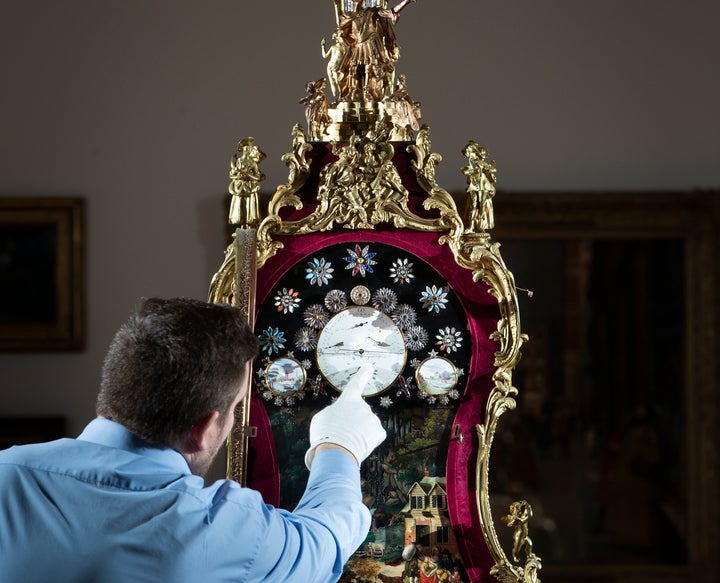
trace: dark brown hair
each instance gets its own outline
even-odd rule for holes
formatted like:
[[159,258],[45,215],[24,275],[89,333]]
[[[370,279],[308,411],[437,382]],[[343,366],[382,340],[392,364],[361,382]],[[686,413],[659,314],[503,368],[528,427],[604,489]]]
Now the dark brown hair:
[[160,445],[173,446],[186,437],[197,422],[214,411],[226,414],[236,396],[245,371],[258,352],[258,342],[240,310],[226,304],[214,304],[186,298],[149,298],[140,307],[116,333],[104,361],[100,390],[97,401],[97,414],[120,423],[144,439]]

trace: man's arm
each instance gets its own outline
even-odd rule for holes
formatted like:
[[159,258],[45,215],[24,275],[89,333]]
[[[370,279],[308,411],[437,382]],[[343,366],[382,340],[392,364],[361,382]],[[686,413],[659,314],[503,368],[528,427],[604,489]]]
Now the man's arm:
[[311,473],[305,491],[294,512],[280,510],[261,503],[258,493],[240,489],[237,500],[240,516],[234,517],[248,536],[236,538],[236,545],[244,539],[249,559],[246,573],[237,573],[238,578],[249,582],[276,581],[306,583],[334,582],[340,577],[345,563],[366,537],[370,526],[370,510],[363,504],[360,480],[360,463],[385,439],[386,433],[377,417],[362,397],[362,392],[374,371],[372,365],[364,365],[350,379],[338,399],[313,417],[310,427],[310,447],[304,459]]
[[341,576],[344,565],[364,540],[369,530],[371,517],[361,498],[359,469],[352,457],[340,451],[320,450],[314,459],[306,491],[293,513],[273,509],[268,519],[264,540],[249,574],[248,580],[253,582],[268,581],[328,583],[334,582]]

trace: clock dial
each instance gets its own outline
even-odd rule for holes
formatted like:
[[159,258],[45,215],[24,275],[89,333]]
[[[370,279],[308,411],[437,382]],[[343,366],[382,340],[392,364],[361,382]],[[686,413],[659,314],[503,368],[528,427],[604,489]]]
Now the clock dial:
[[407,355],[403,334],[390,317],[377,309],[364,306],[354,306],[345,309],[332,317],[321,331],[317,342],[316,357],[318,366],[322,374],[334,388],[341,390],[349,379],[363,363],[371,363],[375,369],[372,379],[363,392],[363,396],[372,396],[383,392],[395,382],[405,366]]

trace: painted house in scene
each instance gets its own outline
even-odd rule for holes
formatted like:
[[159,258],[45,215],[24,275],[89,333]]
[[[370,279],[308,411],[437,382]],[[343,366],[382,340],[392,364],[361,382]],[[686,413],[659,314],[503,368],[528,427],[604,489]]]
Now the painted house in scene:
[[456,543],[448,512],[446,485],[446,477],[431,477],[427,471],[424,476],[419,482],[415,482],[408,492],[408,502],[401,512],[405,515],[405,545],[415,544],[428,551],[435,546],[446,548],[454,554],[457,550]]

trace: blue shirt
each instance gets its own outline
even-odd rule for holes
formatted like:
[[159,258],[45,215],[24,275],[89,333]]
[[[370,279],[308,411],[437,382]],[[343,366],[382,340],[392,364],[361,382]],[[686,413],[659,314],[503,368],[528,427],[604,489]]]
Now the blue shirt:
[[172,449],[158,449],[136,437],[121,425],[105,419],[94,419],[78,438],[10,448],[0,453],[0,583],[112,583],[321,582],[338,580],[345,562],[365,538],[370,525],[370,513],[361,500],[359,468],[349,455],[335,450],[322,450],[314,459],[305,493],[294,512],[278,509],[264,503],[259,493],[224,479],[206,488],[201,477],[192,475],[183,455]]

